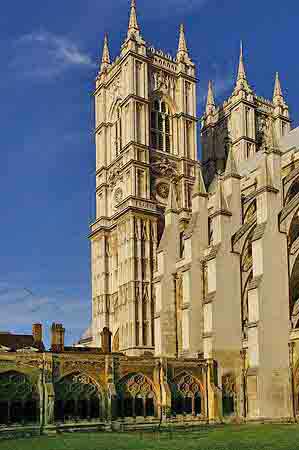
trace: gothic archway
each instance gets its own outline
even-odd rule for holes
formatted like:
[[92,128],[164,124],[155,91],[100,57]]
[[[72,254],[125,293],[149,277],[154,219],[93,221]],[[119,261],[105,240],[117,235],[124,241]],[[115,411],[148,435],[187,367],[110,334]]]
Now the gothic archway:
[[35,423],[39,421],[39,395],[37,390],[28,377],[22,373],[12,371],[0,374],[0,424],[29,423]]
[[100,390],[93,380],[89,376],[79,373],[75,373],[66,376],[56,383],[55,384],[55,421],[76,420],[81,420],[98,419],[103,416],[102,397]]
[[137,374],[131,374],[122,379],[117,386],[118,399],[117,400],[118,404],[117,408],[119,417],[152,417],[156,415],[156,394],[152,382],[147,377],[139,373]]
[[172,415],[189,415],[198,416],[203,414],[203,390],[202,386],[198,380],[190,374],[186,372],[183,372],[176,377],[171,384],[171,393],[172,399],[171,403]]

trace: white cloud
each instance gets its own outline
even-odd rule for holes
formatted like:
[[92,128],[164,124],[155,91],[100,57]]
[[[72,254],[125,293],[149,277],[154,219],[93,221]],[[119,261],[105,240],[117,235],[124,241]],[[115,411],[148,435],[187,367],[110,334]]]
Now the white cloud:
[[85,67],[90,68],[95,66],[90,56],[85,52],[75,43],[69,38],[65,36],[61,36],[45,31],[41,31],[23,35],[14,42],[15,55],[12,61],[11,66],[19,75],[28,77],[47,78],[57,77],[64,72],[69,69],[77,67]]
[[[216,104],[219,105],[219,101],[223,101],[223,96],[227,95],[227,96],[231,94],[232,93],[233,85],[233,77],[230,75],[223,76],[219,74],[212,78],[213,88],[215,99]],[[199,106],[201,109],[206,102],[208,86],[204,87],[205,86],[201,86],[201,93],[199,96]]]
[[49,342],[49,327],[52,322],[56,322],[63,323],[66,329],[67,335],[67,341],[70,343],[77,339],[88,325],[89,321],[89,299],[78,298],[70,295],[63,290],[58,290],[52,295],[40,295],[32,290],[17,284],[0,283],[0,306],[1,310],[0,323],[0,331],[20,332],[29,334],[31,329],[32,323],[37,323],[42,322],[45,326],[45,341],[48,346]]

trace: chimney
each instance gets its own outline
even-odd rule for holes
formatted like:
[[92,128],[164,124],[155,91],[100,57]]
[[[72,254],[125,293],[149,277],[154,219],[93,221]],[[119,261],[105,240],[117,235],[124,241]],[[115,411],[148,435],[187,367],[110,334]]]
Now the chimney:
[[111,353],[111,340],[112,334],[109,330],[109,328],[105,327],[101,333],[101,337],[102,349],[103,353]]
[[51,329],[52,333],[51,334],[51,351],[59,353],[64,351],[64,343],[65,329],[64,329],[62,324],[59,324],[53,323]]
[[33,339],[35,344],[39,346],[42,344],[42,325],[38,323],[32,325],[32,333]]

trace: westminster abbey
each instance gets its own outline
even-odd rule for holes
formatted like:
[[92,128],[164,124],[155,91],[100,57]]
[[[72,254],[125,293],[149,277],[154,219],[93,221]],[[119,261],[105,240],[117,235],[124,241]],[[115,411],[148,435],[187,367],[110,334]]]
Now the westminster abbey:
[[126,38],[116,59],[111,61],[108,39],[105,35],[102,59],[94,90],[95,110],[96,172],[96,217],[90,228],[92,289],[92,323],[78,344],[68,348],[64,344],[64,327],[53,323],[51,349],[47,352],[43,345],[41,324],[34,324],[32,336],[0,335],[0,431],[28,429],[48,432],[74,428],[121,429],[152,424],[243,422],[255,420],[295,421],[299,410],[299,128],[292,130],[288,106],[285,101],[278,74],[274,77],[274,92],[271,100],[258,96],[251,87],[246,74],[242,44],[234,88],[229,98],[221,106],[215,103],[212,81],[209,83],[205,112],[201,120],[200,132],[202,160],[198,161],[198,133],[196,68],[189,54],[184,28],[180,27],[177,55],[173,57],[146,44],[138,22],[135,0],[131,0],[130,19]]

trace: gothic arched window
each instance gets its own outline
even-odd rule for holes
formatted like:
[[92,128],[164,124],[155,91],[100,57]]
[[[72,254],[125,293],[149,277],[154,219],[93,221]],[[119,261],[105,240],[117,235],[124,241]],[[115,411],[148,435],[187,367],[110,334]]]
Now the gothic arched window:
[[142,417],[151,416],[155,416],[156,412],[156,396],[151,383],[143,374],[138,373],[129,375],[119,382],[117,387],[118,397],[117,401],[118,415],[120,417],[134,417],[138,416]]
[[29,378],[22,373],[12,371],[0,374],[0,427],[2,425],[22,423],[38,423],[39,407],[39,396],[37,390]]
[[74,373],[66,376],[55,384],[55,420],[60,421],[71,420],[75,419],[77,420],[81,419],[85,420],[90,419],[99,419],[102,415],[102,397],[98,388],[88,376],[78,373]]
[[177,376],[171,384],[172,391],[171,398],[171,404],[172,414],[177,415],[183,414],[196,416],[203,414],[202,393],[202,388],[198,381],[190,374],[185,372]]
[[118,156],[122,148],[122,125],[120,108],[118,106],[116,116],[116,121],[114,126],[115,128],[115,148],[116,156]]
[[152,104],[151,117],[151,145],[153,148],[161,151],[170,152],[171,146],[171,125],[170,112],[168,106],[164,101],[160,99],[155,99]]

